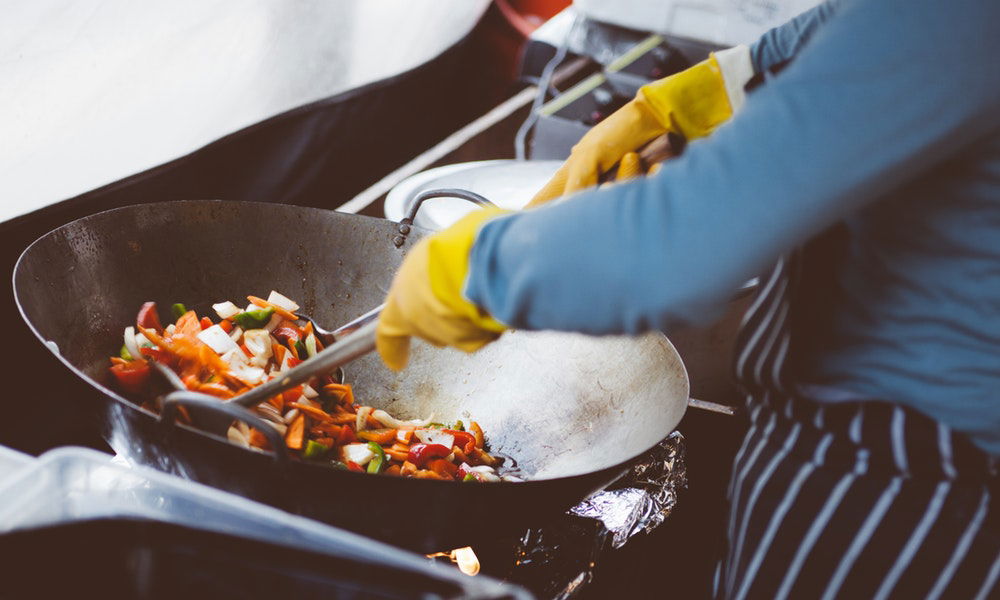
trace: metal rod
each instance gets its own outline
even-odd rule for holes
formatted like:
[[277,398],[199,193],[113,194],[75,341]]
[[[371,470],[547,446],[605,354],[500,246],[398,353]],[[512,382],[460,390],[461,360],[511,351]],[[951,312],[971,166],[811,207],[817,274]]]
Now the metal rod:
[[282,375],[246,392],[226,401],[250,408],[294,386],[307,381],[312,377],[326,374],[355,359],[371,352],[375,349],[375,334],[377,326],[377,315],[369,312],[370,321],[359,328],[352,334],[345,337]]
[[735,408],[730,406],[694,398],[689,398],[688,403],[690,407],[730,416],[734,416],[736,412]]

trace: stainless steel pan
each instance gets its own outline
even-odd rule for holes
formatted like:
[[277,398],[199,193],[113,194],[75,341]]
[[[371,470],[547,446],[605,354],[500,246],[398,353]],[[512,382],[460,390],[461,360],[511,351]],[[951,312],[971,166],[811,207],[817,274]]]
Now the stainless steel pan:
[[[410,366],[400,375],[388,371],[375,355],[359,359],[345,369],[361,402],[385,409],[399,418],[475,419],[484,427],[493,450],[515,458],[531,482],[488,485],[456,484],[351,473],[238,448],[218,436],[161,421],[156,414],[142,410],[109,385],[108,358],[120,345],[122,328],[133,322],[140,303],[152,300],[165,307],[176,301],[195,306],[277,290],[296,300],[318,321],[333,324],[349,321],[382,301],[397,267],[420,231],[415,229],[399,248],[398,225],[381,219],[285,205],[212,201],[182,201],[125,207],[81,219],[44,235],[25,251],[15,268],[14,287],[19,310],[32,330],[66,366],[102,393],[104,434],[112,448],[126,458],[409,547],[430,550],[464,545],[484,536],[510,532],[559,511],[616,478],[631,461],[669,434],[684,413],[688,396],[687,372],[669,341],[661,335],[630,338],[592,338],[574,334],[512,332],[472,356],[415,343]],[[72,402],[73,398],[49,398],[49,402]]]

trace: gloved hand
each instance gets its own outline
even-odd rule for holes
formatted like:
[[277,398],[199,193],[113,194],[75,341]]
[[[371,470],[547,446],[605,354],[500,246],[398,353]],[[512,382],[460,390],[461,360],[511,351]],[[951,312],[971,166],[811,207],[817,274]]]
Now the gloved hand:
[[410,252],[395,276],[379,319],[376,336],[377,349],[386,365],[397,372],[405,367],[408,361],[411,336],[418,336],[437,346],[453,346],[469,353],[496,339],[507,327],[483,312],[462,295],[468,272],[468,262],[476,234],[487,221],[510,212],[497,209],[484,209],[473,212],[446,229],[420,241]]
[[681,72],[642,87],[634,99],[591,129],[573,148],[570,156],[553,177],[525,207],[537,206],[557,197],[596,185],[601,174],[657,136],[671,131],[691,140],[709,135],[717,126],[729,119],[745,100],[743,87],[754,74],[747,46],[738,46],[711,55],[708,59]]

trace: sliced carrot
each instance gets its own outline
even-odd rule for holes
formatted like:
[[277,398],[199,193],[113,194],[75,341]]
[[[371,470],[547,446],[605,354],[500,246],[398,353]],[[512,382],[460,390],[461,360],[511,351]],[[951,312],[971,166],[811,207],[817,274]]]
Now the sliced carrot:
[[110,360],[113,365],[122,365],[126,364],[131,361],[123,359],[119,357],[110,357]]
[[417,471],[417,466],[413,463],[408,461],[404,461],[401,470],[401,474],[405,476],[412,475]]
[[397,433],[397,438],[402,435],[403,441],[407,444],[411,442],[413,436],[414,430],[412,427],[401,427]]
[[284,411],[284,407],[285,403],[282,395],[278,394],[270,398],[268,402],[281,413],[285,412]]
[[498,461],[493,457],[479,448],[475,448],[467,455],[473,463],[494,466]]
[[283,345],[276,343],[272,343],[272,353],[274,357],[276,364],[279,366],[283,364],[285,354],[288,350]]
[[446,478],[453,479],[458,470],[458,467],[446,459],[441,458],[435,459],[428,462],[427,467],[434,472]]
[[202,329],[197,316],[194,311],[189,310],[179,317],[175,324],[175,331],[174,335],[181,334],[193,337],[197,335]]
[[167,351],[172,351],[170,345],[153,329],[146,328],[138,325],[138,328],[143,335],[153,344]]
[[386,455],[395,460],[403,462],[408,459],[408,450],[399,450],[391,448],[389,449],[383,449]]
[[188,424],[192,424],[192,420],[189,412],[186,407],[182,405],[178,405],[177,408],[179,414],[182,421]]
[[427,469],[417,470],[413,475],[416,478],[430,479],[443,480],[448,480],[452,478],[444,476],[437,473],[431,470]]
[[328,447],[332,447],[334,444],[334,438],[330,437],[315,437],[315,441]]
[[353,405],[354,401],[354,397],[352,388],[350,384],[342,384],[333,383],[323,386],[323,391],[328,395],[334,398],[339,402],[349,405]]
[[344,413],[335,413],[330,417],[330,421],[335,424],[342,425],[347,425],[355,423],[356,419],[355,415]]
[[378,429],[383,427],[382,423],[370,415],[366,416],[366,429]]
[[401,469],[400,465],[392,465],[384,471],[384,475],[397,476],[401,476]]
[[465,454],[463,450],[457,446],[454,446],[452,450],[456,460],[460,463],[464,462],[469,463],[470,461],[469,457]]
[[376,428],[358,432],[358,438],[367,441],[373,441],[380,444],[388,444],[396,438],[396,429]]
[[330,422],[321,422],[315,424],[311,427],[310,431],[319,436],[328,436],[334,438],[339,438],[341,426]]
[[474,434],[476,439],[476,447],[481,449],[484,447],[485,439],[483,432],[481,428],[477,422],[473,421],[470,424],[470,428]]
[[305,425],[305,418],[304,414],[299,414],[291,423],[286,434],[286,444],[289,449],[302,450]]
[[265,435],[261,431],[252,428],[250,431],[249,442],[251,446],[263,449],[270,449],[270,444]]
[[255,296],[247,296],[248,301],[257,306],[264,308],[273,308],[275,313],[286,319],[293,321],[297,321],[297,316],[293,313],[281,307]]
[[291,405],[312,417],[322,421],[329,421],[333,417],[321,409],[315,407],[301,402],[296,402]]
[[231,398],[235,395],[232,390],[220,383],[210,382],[212,383],[203,383],[197,386],[197,390],[204,393],[220,398],[226,399]]
[[233,322],[229,319],[225,319],[220,321],[219,325],[226,333],[230,333],[233,329]]

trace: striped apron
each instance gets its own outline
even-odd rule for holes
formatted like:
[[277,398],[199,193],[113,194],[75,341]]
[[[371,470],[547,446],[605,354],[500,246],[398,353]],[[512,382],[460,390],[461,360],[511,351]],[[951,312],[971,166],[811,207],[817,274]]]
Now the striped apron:
[[802,263],[802,252],[782,259],[761,282],[759,292],[743,320],[734,357],[737,378],[746,395],[750,427],[735,458],[728,493],[726,548],[714,575],[713,590],[716,598],[1000,598],[1000,494],[996,460],[941,424],[913,410],[886,402],[821,403],[809,400],[796,391],[784,369],[791,342],[788,324],[791,289]]

